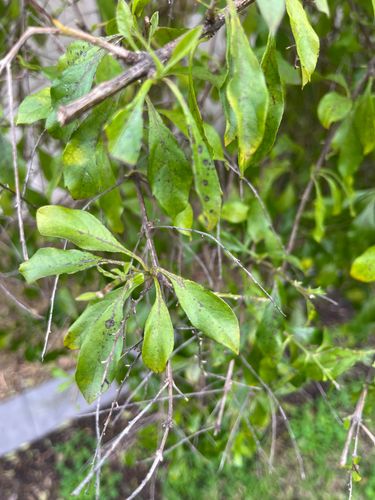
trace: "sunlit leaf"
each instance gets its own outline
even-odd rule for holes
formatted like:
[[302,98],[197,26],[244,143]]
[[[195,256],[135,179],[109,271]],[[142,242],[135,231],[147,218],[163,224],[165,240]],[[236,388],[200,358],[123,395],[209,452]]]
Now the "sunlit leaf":
[[375,281],[375,246],[371,246],[373,247],[368,248],[364,253],[355,259],[351,267],[350,273],[352,277],[360,281],[365,282],[371,282]]

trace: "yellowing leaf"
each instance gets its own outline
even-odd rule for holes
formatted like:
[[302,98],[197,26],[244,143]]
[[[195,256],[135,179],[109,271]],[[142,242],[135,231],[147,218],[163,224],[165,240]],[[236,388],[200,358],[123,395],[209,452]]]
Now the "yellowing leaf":
[[162,372],[165,368],[167,362],[173,350],[174,342],[174,331],[168,309],[163,299],[161,292],[159,283],[155,279],[156,298],[145,324],[144,336],[142,350],[142,357],[144,362],[148,368],[155,372]]
[[232,6],[227,26],[229,26],[227,40],[228,47],[227,56],[227,62],[229,69],[227,89],[226,91],[229,104],[234,113],[237,126],[237,132],[239,152],[239,167],[242,175],[250,164],[251,158],[261,143],[264,135],[268,106],[268,92],[264,76],[257,59],[251,48],[236,11]]
[[355,259],[351,267],[350,273],[352,277],[360,281],[365,282],[371,282],[375,281],[375,245],[367,249],[364,253]]
[[311,25],[309,21],[306,13],[300,1],[298,0],[286,0],[286,7],[297,48],[297,52],[301,63],[302,81],[302,87],[306,85],[310,80],[316,66],[318,58],[320,45],[318,37]]

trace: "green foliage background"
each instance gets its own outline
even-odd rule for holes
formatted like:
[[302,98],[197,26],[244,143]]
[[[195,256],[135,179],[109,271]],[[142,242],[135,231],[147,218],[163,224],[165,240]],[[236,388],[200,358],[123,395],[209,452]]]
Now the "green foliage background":
[[[2,228],[2,279],[14,278],[21,285],[23,303],[33,298],[43,304],[38,312],[46,315],[53,281],[47,276],[60,275],[53,325],[64,331],[66,347],[78,351],[76,381],[87,401],[94,401],[115,379],[135,389],[151,370],[156,373],[134,400],[153,399],[164,379],[167,363],[181,392],[193,394],[188,402],[176,397],[173,414],[174,425],[188,435],[207,427],[195,445],[210,461],[224,456],[238,467],[259,454],[259,442],[267,442],[274,418],[282,413],[283,400],[316,382],[326,382],[336,390],[346,391],[339,378],[355,366],[367,392],[363,418],[374,415],[373,373],[375,306],[375,212],[374,167],[375,132],[373,6],[369,0],[355,2],[280,0],[250,2],[171,2],[138,1],[96,2],[97,22],[87,27],[81,18],[80,29],[97,37],[89,43],[69,27],[55,23],[63,44],[49,60],[50,34],[23,46],[11,61],[11,76],[5,55],[26,28],[59,19],[61,11],[47,13],[31,3],[23,12],[15,0],[0,4],[2,20],[0,69],[5,76],[0,136],[0,220]],[[117,92],[62,126],[69,105],[133,68],[124,51],[122,59],[98,46],[98,38],[130,52],[149,68]],[[219,433],[213,433],[229,363],[234,369]],[[356,453],[346,464],[359,480]],[[169,447],[181,439],[172,431],[169,435]],[[145,441],[150,448],[157,442],[145,431]],[[200,18],[198,27],[189,29],[193,15]],[[18,127],[12,143],[12,118]],[[13,345],[8,331],[3,345]],[[140,458],[136,449],[130,461]],[[11,96],[19,107],[11,108]]]

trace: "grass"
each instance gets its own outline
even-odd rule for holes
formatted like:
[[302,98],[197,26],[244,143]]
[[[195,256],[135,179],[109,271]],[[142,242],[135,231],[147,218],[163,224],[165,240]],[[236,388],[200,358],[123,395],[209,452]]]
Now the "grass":
[[[171,463],[167,472],[164,484],[163,498],[167,500],[223,500],[288,499],[331,500],[348,498],[348,473],[337,466],[347,433],[343,424],[336,419],[334,411],[345,416],[353,410],[354,406],[346,390],[331,396],[329,405],[321,398],[314,401],[290,408],[291,423],[303,458],[307,476],[305,480],[301,479],[295,454],[288,435],[284,432],[277,440],[274,472],[269,473],[268,468],[258,456],[239,467],[232,464],[227,465],[222,472],[217,473],[217,465],[203,460],[187,451],[179,456],[177,463]],[[360,469],[362,477],[361,481],[354,483],[353,499],[375,499],[375,473],[373,469],[374,454],[362,434],[359,449],[362,456]],[[269,449],[269,444],[264,443],[265,449]]]

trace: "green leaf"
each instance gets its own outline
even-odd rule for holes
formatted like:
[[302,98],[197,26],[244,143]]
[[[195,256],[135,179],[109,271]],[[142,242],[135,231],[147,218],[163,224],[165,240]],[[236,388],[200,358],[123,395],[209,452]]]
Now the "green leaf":
[[197,27],[190,30],[181,36],[181,38],[176,45],[167,64],[166,65],[164,71],[165,74],[169,72],[181,59],[187,56],[190,52],[194,50],[197,44],[200,37],[202,31],[202,27]]
[[100,258],[90,253],[77,250],[65,250],[53,248],[41,248],[27,261],[24,262],[20,265],[19,270],[29,284],[41,278],[48,276],[64,274],[72,274],[89,268],[96,265],[100,260]]
[[370,91],[371,85],[369,84],[364,94],[358,98],[356,105],[354,116],[354,123],[360,140],[363,147],[363,153],[366,155],[373,151],[375,147],[375,107],[373,98]]
[[263,18],[266,22],[271,33],[273,35],[275,34],[283,18],[285,11],[285,0],[256,0],[258,6]]
[[30,124],[36,121],[47,118],[52,109],[51,104],[50,87],[46,87],[37,92],[26,97],[22,102],[19,107],[17,117],[17,125],[24,124]]
[[330,11],[329,7],[328,2],[327,0],[315,0],[315,4],[317,8],[320,12],[325,13],[329,18],[330,16]]
[[316,241],[319,242],[321,241],[324,235],[325,231],[325,226],[324,224],[326,211],[325,206],[324,199],[321,192],[319,185],[316,181],[315,183],[316,197],[314,203],[314,209],[315,227],[313,232],[313,236]]
[[171,131],[166,127],[150,101],[148,101],[149,119],[149,143],[148,176],[153,194],[156,198],[163,209],[173,218],[185,209],[188,203],[190,189],[192,181],[192,172],[188,161]]
[[317,35],[311,25],[304,9],[300,1],[298,0],[286,0],[286,7],[297,48],[297,52],[301,63],[302,81],[302,88],[310,81],[312,73],[314,72],[318,59],[320,42]]
[[159,283],[155,279],[156,297],[155,302],[150,312],[145,324],[144,335],[142,350],[142,357],[145,365],[153,371],[158,373],[164,371],[167,362],[173,350],[174,344],[174,331],[169,312],[167,307],[163,299]]
[[151,0],[133,0],[132,3],[132,12],[138,16],[139,16],[142,14],[143,10],[145,7],[150,1]]
[[179,302],[193,326],[200,330],[204,334],[238,354],[239,350],[240,332],[237,318],[233,311],[228,304],[212,292],[206,289],[196,282],[184,279],[178,276],[166,273],[172,284]]
[[227,62],[229,69],[228,81],[226,89],[227,98],[236,120],[239,152],[239,167],[242,175],[250,164],[251,158],[261,143],[264,135],[268,106],[268,92],[264,76],[257,59],[250,46],[237,13],[232,5],[228,22],[229,26],[227,40],[228,47],[227,56]]
[[147,80],[142,86],[133,102],[126,108],[117,112],[108,124],[106,125],[105,130],[108,140],[108,148],[112,156],[130,165],[136,165],[142,144],[143,134],[143,110],[144,100],[152,84],[152,80]]
[[63,163],[65,184],[69,190],[74,199],[87,198],[95,195],[103,191],[115,183],[115,178],[100,135],[102,125],[108,115],[108,102],[96,107],[90,115],[81,124],[72,135],[69,142],[65,148],[62,159]]
[[359,167],[363,159],[363,148],[355,126],[353,122],[353,115],[351,112],[340,125],[333,139],[333,146],[335,150],[339,152],[338,169],[344,180],[347,186],[351,186],[353,179],[353,175]]
[[274,144],[284,111],[284,89],[280,77],[278,68],[276,48],[274,39],[270,34],[265,52],[262,58],[261,67],[265,77],[268,90],[270,96],[268,110],[266,119],[264,136],[261,143],[251,160],[251,164],[256,164],[268,154]]
[[193,171],[196,191],[200,199],[203,210],[203,216],[207,229],[210,230],[214,227],[219,219],[221,206],[221,188],[214,162],[210,155],[210,153],[198,126],[193,117],[181,93],[175,84],[169,80],[166,81],[178,100],[183,110],[189,131],[189,135],[193,156]]
[[94,251],[119,252],[129,255],[129,251],[123,247],[98,219],[91,214],[85,211],[50,205],[39,208],[37,212],[37,224],[39,232],[44,236],[66,239],[82,249]]
[[367,249],[364,253],[355,259],[351,267],[350,273],[352,277],[358,280],[366,283],[375,281],[375,245]]
[[136,45],[134,41],[133,36],[137,29],[137,26],[133,15],[126,1],[124,0],[120,0],[117,5],[116,16],[116,20],[118,31],[125,39],[131,46],[134,49],[136,49]]
[[[281,355],[282,349],[282,342],[279,334],[280,330],[281,316],[275,309],[274,304],[268,303],[265,307],[261,320],[256,331],[256,344],[263,354],[273,360],[277,359]],[[275,301],[279,302],[279,296],[275,297]]]
[[204,133],[213,153],[213,160],[225,161],[224,153],[222,145],[220,136],[216,129],[210,124],[204,122],[203,125]]
[[332,123],[339,121],[346,117],[350,111],[352,106],[352,102],[351,99],[335,92],[328,93],[320,100],[317,111],[319,119],[323,126],[328,129]]
[[249,210],[249,206],[240,201],[230,201],[232,202],[227,202],[223,205],[221,214],[221,218],[235,224],[241,223],[247,220]]
[[87,402],[91,403],[103,392],[107,389],[114,378],[116,373],[116,366],[120,358],[122,352],[123,338],[119,332],[123,318],[123,307],[124,301],[121,293],[120,296],[108,305],[95,322],[91,324],[89,329],[83,338],[78,359],[75,377],[78,386],[80,390]]

